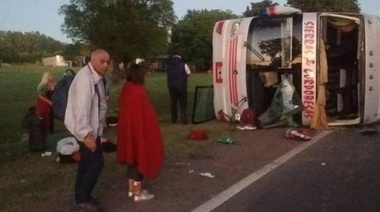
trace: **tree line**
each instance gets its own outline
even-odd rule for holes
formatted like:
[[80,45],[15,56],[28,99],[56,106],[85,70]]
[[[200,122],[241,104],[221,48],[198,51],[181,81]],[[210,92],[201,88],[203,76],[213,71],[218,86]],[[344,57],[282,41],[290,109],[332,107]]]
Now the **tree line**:
[[[143,58],[147,61],[154,60],[158,55],[180,53],[188,63],[195,65],[198,70],[207,70],[211,68],[212,56],[212,33],[214,24],[219,20],[258,15],[261,9],[270,6],[280,4],[270,0],[250,3],[242,14],[235,14],[229,10],[188,10],[185,16],[179,19],[175,16],[172,0],[71,0],[69,4],[62,5],[58,13],[64,16],[64,22],[61,30],[72,40],[74,44],[64,44],[36,32],[29,33],[13,32],[0,32],[0,60],[11,63],[26,62],[33,62],[43,57],[60,53],[69,61],[80,55],[87,55],[92,48],[103,48],[110,52],[115,64],[122,62],[126,63],[135,58]],[[360,6],[357,0],[288,0],[286,6],[298,8],[305,12],[360,12]],[[118,70],[118,64],[113,70]]]
[[20,32],[4,31],[0,31],[0,61],[4,63],[11,63],[15,64],[24,63],[35,63],[36,61],[40,61],[42,57],[52,56],[56,54],[61,53],[65,46],[64,44],[51,38],[37,32]]

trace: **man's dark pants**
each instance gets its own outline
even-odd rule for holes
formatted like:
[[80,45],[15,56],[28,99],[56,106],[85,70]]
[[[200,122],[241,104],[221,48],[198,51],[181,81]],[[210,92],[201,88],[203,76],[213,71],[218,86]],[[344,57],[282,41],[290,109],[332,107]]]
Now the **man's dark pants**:
[[172,123],[178,122],[177,121],[177,117],[178,111],[177,112],[178,105],[178,101],[179,103],[181,116],[181,120],[183,124],[187,123],[187,101],[188,93],[186,89],[182,89],[170,88],[169,89],[171,104],[171,119]]
[[78,203],[90,202],[92,199],[91,194],[103,169],[104,161],[101,145],[100,138],[99,136],[96,140],[96,150],[93,152],[85,146],[83,142],[78,141],[80,148],[81,159],[78,165],[76,180],[75,187],[75,202]]

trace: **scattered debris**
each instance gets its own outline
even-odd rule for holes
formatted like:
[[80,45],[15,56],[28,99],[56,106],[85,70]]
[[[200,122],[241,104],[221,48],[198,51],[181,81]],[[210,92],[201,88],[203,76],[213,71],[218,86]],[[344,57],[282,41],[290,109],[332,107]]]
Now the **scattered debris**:
[[48,152],[48,151],[44,153],[42,153],[42,157],[48,157],[52,155],[52,152]]
[[199,129],[197,130],[192,130],[188,133],[187,137],[190,139],[195,140],[205,140],[209,137],[208,136],[204,130]]
[[212,178],[216,177],[215,176],[208,172],[204,172],[206,173],[199,173],[199,175],[206,177]]
[[301,141],[307,141],[311,140],[311,136],[309,136],[309,134],[304,128],[298,129],[299,130],[293,128],[289,128],[285,133],[286,138],[291,139],[293,139]]
[[365,127],[361,129],[360,132],[362,135],[373,135],[377,133],[376,129],[371,127]]
[[188,172],[189,174],[194,173],[194,170],[189,170]]
[[325,166],[327,164],[325,163],[321,163],[322,166]]
[[217,139],[218,142],[224,144],[235,144],[236,142],[236,141],[229,137],[221,137]]

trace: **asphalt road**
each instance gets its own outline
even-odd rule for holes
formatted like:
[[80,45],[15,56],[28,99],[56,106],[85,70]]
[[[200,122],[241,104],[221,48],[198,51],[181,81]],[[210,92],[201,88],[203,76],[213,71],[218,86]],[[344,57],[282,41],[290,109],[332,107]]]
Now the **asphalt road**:
[[311,212],[315,211],[330,212],[351,212],[380,212],[380,134],[372,135],[361,135],[358,128],[336,130],[269,173],[238,193],[212,211],[223,212],[231,211],[238,212],[249,212],[253,211],[262,212]]
[[[166,162],[158,179],[147,182],[147,187],[157,195],[155,199],[142,203],[134,203],[127,195],[125,184],[125,167],[109,167],[110,171],[117,172],[120,177],[104,174],[98,184],[96,193],[105,211],[114,212],[134,211],[139,212],[181,212],[190,211],[205,212],[209,211],[224,212],[315,212],[357,212],[380,212],[380,133],[372,136],[364,136],[360,134],[359,128],[343,129],[335,129],[331,132],[323,132],[313,136],[312,141],[302,142],[284,138],[286,128],[276,128],[265,130],[243,131],[233,131],[233,135],[237,142],[234,146],[217,143],[178,160],[170,160]],[[72,192],[55,205],[43,211],[71,211]],[[199,175],[206,172],[212,174],[212,178]],[[106,159],[114,161],[114,155],[109,155]],[[207,142],[215,142],[213,138]]]

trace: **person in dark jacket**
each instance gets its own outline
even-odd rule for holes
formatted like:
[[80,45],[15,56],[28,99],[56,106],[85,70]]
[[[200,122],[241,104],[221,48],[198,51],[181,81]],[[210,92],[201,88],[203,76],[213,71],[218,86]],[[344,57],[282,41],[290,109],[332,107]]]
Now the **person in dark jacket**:
[[181,117],[180,118],[182,124],[188,124],[187,115],[187,95],[188,97],[187,88],[188,77],[191,73],[191,72],[188,66],[182,59],[180,55],[175,55],[168,61],[167,68],[167,80],[171,103],[171,123],[177,123],[178,119],[177,120],[178,110],[178,102],[179,104]]

